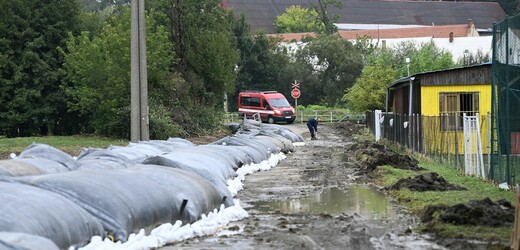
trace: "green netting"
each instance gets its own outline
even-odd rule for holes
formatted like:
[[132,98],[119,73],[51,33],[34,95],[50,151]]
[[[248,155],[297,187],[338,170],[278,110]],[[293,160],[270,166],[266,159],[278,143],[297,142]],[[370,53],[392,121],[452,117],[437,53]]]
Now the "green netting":
[[501,22],[494,25],[493,36],[493,63],[492,72],[493,77],[492,112],[492,118],[493,122],[492,127],[492,150],[490,171],[489,176],[497,182],[507,182],[510,184],[520,184],[520,15],[512,17],[508,17]]

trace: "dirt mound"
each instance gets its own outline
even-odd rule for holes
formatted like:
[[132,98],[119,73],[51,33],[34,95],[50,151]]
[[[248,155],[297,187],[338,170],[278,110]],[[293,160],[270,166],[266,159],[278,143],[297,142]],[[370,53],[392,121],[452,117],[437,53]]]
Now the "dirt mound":
[[441,205],[427,206],[420,217],[423,222],[428,222],[432,221],[436,218],[442,222],[457,225],[463,225],[486,226],[492,227],[511,226],[514,221],[514,213],[515,209],[509,201],[503,199],[499,200],[495,203],[488,198],[481,200],[475,200],[471,201],[466,204],[457,204],[450,207]]
[[373,171],[378,166],[389,165],[395,168],[418,171],[424,169],[417,166],[418,161],[410,156],[408,155],[402,155],[386,148],[385,146],[367,141],[354,144],[347,146],[346,151],[351,154],[353,154],[357,163],[360,167],[361,171],[367,173]]
[[437,191],[460,190],[466,190],[466,188],[455,185],[449,183],[441,176],[434,172],[430,172],[416,176],[412,178],[400,179],[394,184],[386,188],[388,190],[398,190],[402,188],[407,188],[414,191],[421,191],[419,192],[428,191]]
[[366,125],[362,124],[363,123],[358,123],[351,121],[342,121],[341,123],[337,123],[334,127],[338,133],[345,137],[351,138],[354,135],[362,134],[361,133],[360,131],[366,128]]

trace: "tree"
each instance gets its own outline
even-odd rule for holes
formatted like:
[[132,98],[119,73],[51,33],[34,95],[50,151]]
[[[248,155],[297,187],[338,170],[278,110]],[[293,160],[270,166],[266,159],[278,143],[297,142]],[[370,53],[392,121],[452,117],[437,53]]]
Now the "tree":
[[170,31],[178,60],[175,68],[191,85],[191,90],[199,104],[222,110],[223,96],[224,92],[230,92],[235,88],[233,84],[236,76],[234,68],[238,60],[238,53],[234,49],[229,17],[223,9],[219,7],[220,0],[199,1],[195,0],[170,0],[168,7],[170,15],[171,27]]
[[354,86],[346,90],[342,100],[346,102],[348,107],[354,111],[361,112],[368,110],[379,109],[385,108],[386,85],[401,77],[409,76],[405,58],[410,58],[410,75],[422,72],[426,72],[450,68],[456,66],[453,62],[451,53],[440,49],[432,42],[422,44],[418,47],[414,42],[403,42],[392,48],[384,48],[376,49],[373,54],[368,56],[367,64],[364,69],[360,77],[356,79]]
[[28,136],[38,134],[64,134],[70,124],[74,124],[65,108],[64,94],[59,87],[59,83],[62,76],[59,71],[63,59],[56,48],[64,45],[69,32],[77,33],[79,6],[77,1],[52,1],[13,0],[13,1],[0,1],[0,57],[2,61],[0,65],[0,135],[13,136]]
[[109,7],[124,5],[126,4],[126,5],[130,4],[131,0],[81,0],[84,12],[96,12],[101,11]]
[[478,49],[475,53],[470,53],[466,50],[464,53],[463,57],[459,59],[457,64],[464,66],[480,64],[487,62],[490,62],[491,60],[489,53],[484,54],[482,50]]
[[[71,33],[65,50],[62,50],[65,59],[64,70],[68,77],[63,81],[62,86],[69,98],[68,107],[70,111],[78,112],[82,118],[81,127],[85,128],[85,132],[93,132],[102,135],[124,138],[129,138],[130,94],[130,11],[128,5],[117,9],[110,18],[103,26],[100,35],[92,39],[88,33],[84,32],[76,38]],[[173,63],[172,56],[173,47],[168,37],[168,33],[163,26],[158,25],[154,22],[153,13],[147,13],[147,42],[148,80],[151,103],[158,104],[154,97],[158,95],[156,92],[171,91],[171,89],[164,90],[162,83],[168,76]],[[155,109],[151,106],[150,117],[154,116]],[[151,128],[155,122],[152,118]]]
[[239,54],[239,60],[237,63],[236,93],[233,94],[232,105],[232,109],[236,110],[236,98],[239,92],[243,90],[276,90],[281,92],[285,91],[279,83],[279,77],[288,61],[287,55],[282,51],[278,45],[280,41],[275,38],[268,37],[264,32],[260,32],[253,36],[250,32],[250,26],[245,22],[245,18],[242,14],[239,19],[233,22],[232,28],[235,46]]
[[398,71],[398,77],[408,76],[408,67],[406,63],[406,58],[410,58],[410,63],[409,68],[411,76],[416,73],[432,71],[455,67],[451,53],[436,46],[434,42],[432,41],[420,44],[417,44],[412,41],[404,41],[391,48],[385,48],[377,50],[370,56],[368,60],[374,60],[381,56],[386,63]]
[[[300,63],[306,64],[305,68],[312,68],[312,73],[317,75],[318,82],[305,84],[305,88],[309,87],[311,90],[303,89],[310,99],[306,99],[309,103],[333,106],[338,105],[345,89],[349,88],[354,84],[355,80],[361,73],[363,65],[361,55],[351,42],[343,39],[337,35],[321,35],[316,39],[309,43],[296,54],[296,61]],[[313,83],[315,86],[308,86]]]
[[278,33],[286,33],[309,32],[319,32],[323,31],[323,24],[319,21],[318,14],[315,9],[309,9],[303,8],[299,5],[289,6],[282,15],[278,16],[275,22],[275,27]]
[[378,58],[371,64],[365,66],[361,75],[356,81],[352,88],[348,89],[347,90],[342,100],[346,102],[348,107],[355,112],[363,112],[367,110],[383,109],[385,108],[386,88],[387,85],[397,79],[397,72],[384,62],[383,58]]
[[329,35],[333,34],[337,32],[337,27],[333,24],[339,20],[339,15],[335,15],[331,17],[328,16],[328,12],[327,11],[329,6],[333,6],[337,8],[341,8],[342,6],[342,1],[340,0],[318,0],[318,5],[313,5],[313,7],[318,14],[319,12],[319,19],[325,28],[323,29],[324,33]]

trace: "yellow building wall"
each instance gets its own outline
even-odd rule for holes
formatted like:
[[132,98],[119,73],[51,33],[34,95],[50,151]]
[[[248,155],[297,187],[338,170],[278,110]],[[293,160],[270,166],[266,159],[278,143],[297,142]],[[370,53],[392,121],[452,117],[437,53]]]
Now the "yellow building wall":
[[462,85],[440,86],[421,86],[421,113],[423,116],[423,124],[424,146],[426,152],[438,152],[456,154],[464,154],[464,149],[463,144],[464,140],[462,129],[456,136],[455,131],[444,131],[440,129],[440,93],[459,92],[475,92],[479,93],[480,134],[482,143],[482,150],[484,154],[487,154],[490,145],[488,144],[489,114],[491,111],[491,83],[484,85]]

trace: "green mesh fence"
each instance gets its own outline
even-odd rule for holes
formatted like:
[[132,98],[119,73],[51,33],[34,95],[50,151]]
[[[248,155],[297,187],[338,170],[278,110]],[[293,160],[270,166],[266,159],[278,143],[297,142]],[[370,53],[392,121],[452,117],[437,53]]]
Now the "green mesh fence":
[[489,177],[500,183],[507,182],[510,184],[520,184],[520,15],[512,17],[509,17],[501,22],[494,25],[493,40],[493,60],[492,73],[493,77],[492,81],[493,85],[492,100],[492,148],[491,163],[489,170]]

